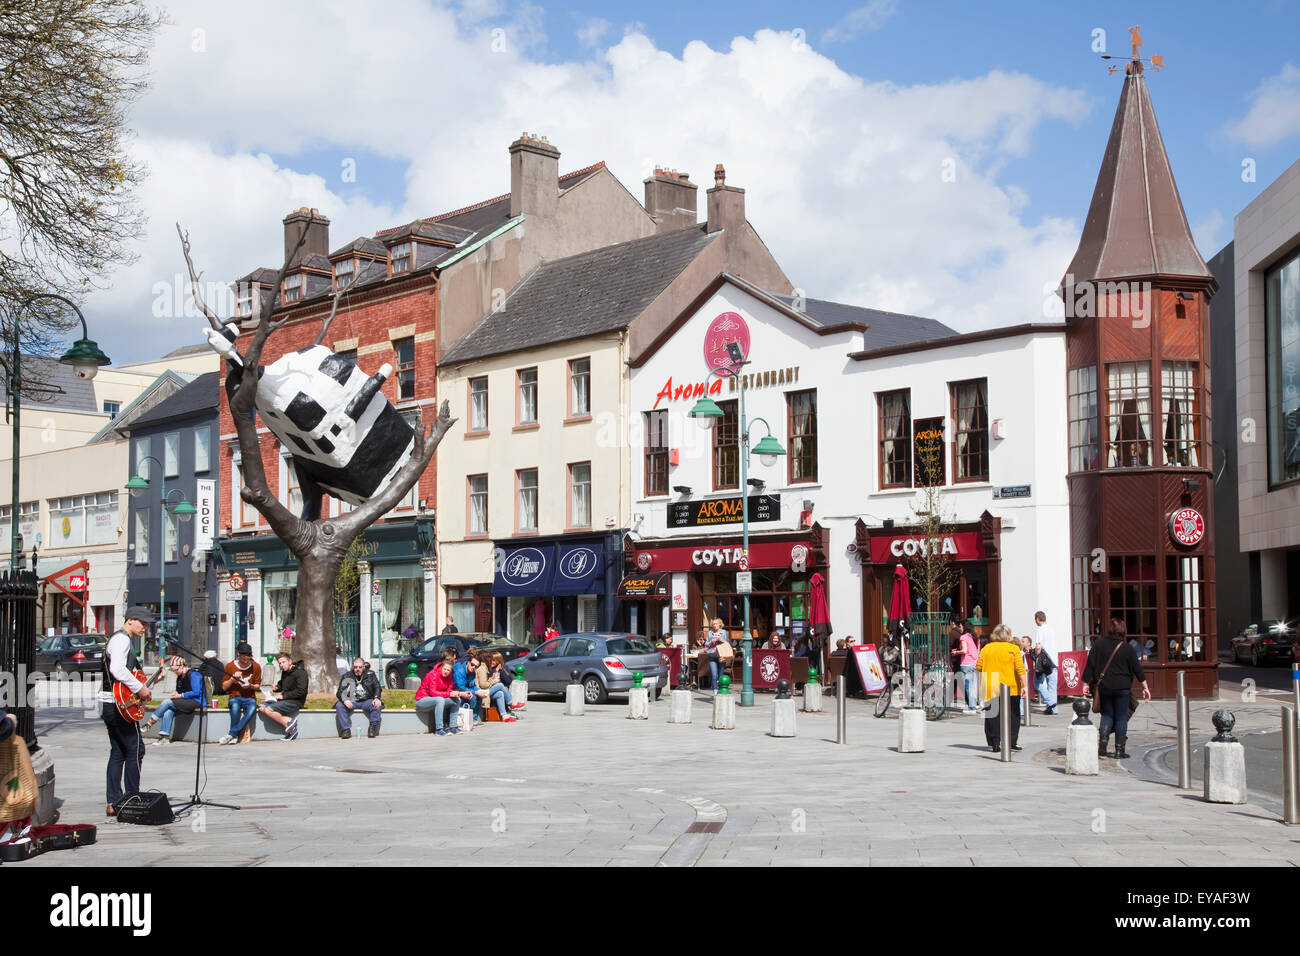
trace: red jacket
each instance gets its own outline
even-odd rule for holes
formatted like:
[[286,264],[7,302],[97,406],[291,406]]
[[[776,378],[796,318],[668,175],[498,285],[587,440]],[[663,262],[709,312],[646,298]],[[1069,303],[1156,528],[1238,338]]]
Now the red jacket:
[[422,681],[415,695],[417,701],[426,697],[450,697],[455,689],[452,674],[443,676],[441,662],[428,672]]

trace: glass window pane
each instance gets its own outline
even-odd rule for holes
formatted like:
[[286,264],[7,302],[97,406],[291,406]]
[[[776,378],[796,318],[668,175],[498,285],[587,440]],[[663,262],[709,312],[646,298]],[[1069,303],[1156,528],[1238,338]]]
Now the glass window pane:
[[179,460],[180,438],[179,433],[169,433],[164,436],[164,452],[165,474],[167,478],[179,476]]
[[149,509],[140,509],[135,512],[135,564],[149,564]]
[[210,470],[210,428],[197,428],[194,433],[195,441],[195,460],[194,471],[199,472]]

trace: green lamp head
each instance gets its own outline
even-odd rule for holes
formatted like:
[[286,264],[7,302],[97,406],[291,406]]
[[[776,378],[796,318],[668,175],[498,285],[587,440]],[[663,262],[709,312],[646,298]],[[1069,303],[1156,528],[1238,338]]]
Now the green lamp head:
[[60,359],[61,363],[73,366],[75,375],[80,379],[86,380],[93,379],[97,373],[99,367],[111,364],[111,360],[106,356],[94,341],[84,338],[76,341],[73,345]]

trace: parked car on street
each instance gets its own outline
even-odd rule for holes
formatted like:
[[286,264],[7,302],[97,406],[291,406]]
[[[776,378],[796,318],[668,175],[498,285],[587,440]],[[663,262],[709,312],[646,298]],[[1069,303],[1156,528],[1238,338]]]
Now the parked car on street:
[[36,671],[58,677],[73,673],[97,673],[101,671],[103,658],[107,642],[107,635],[98,633],[57,634],[38,642],[34,664]]
[[1247,627],[1232,639],[1233,660],[1237,662],[1247,661],[1255,666],[1278,661],[1289,662],[1295,659],[1295,647],[1296,635],[1295,628],[1283,620],[1266,620]]
[[458,658],[467,653],[470,647],[487,648],[500,653],[508,663],[525,654],[530,648],[510,642],[496,634],[481,632],[467,632],[449,635],[440,635],[428,638],[407,654],[389,661],[385,665],[385,686],[391,689],[402,689],[411,663],[415,663],[421,680],[434,665],[441,660],[444,647],[455,646]]
[[656,700],[667,685],[669,659],[645,637],[614,633],[578,633],[559,635],[520,657],[514,664],[523,664],[530,692],[563,693],[574,669],[579,672],[578,681],[583,685],[585,702],[593,704],[603,704],[611,693],[625,693],[634,686],[634,672],[641,671],[644,686],[653,690]]

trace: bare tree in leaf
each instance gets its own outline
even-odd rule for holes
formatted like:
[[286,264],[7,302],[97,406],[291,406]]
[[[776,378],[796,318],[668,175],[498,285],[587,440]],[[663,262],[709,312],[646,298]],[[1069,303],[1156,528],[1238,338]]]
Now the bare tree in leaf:
[[[288,317],[272,318],[285,277],[307,237],[306,225],[262,299],[256,313],[256,327],[242,356],[242,370],[227,363],[227,374],[241,376],[229,402],[241,453],[244,486],[239,496],[263,515],[270,527],[298,560],[297,635],[313,693],[332,693],[337,683],[333,621],[336,581],[354,539],[404,499],[426,469],[440,440],[455,421],[445,400],[427,432],[417,416],[411,453],[388,483],[349,512],[337,517],[308,517],[291,513],[271,492],[264,469],[254,415],[262,353],[270,337],[287,323]],[[225,326],[202,299],[200,277],[191,258],[188,234],[177,224],[195,301],[216,333],[221,334]],[[351,284],[335,292],[331,310],[323,322],[315,344],[321,344],[344,296],[351,290]],[[312,496],[304,486],[305,513],[320,513],[320,495]]]

